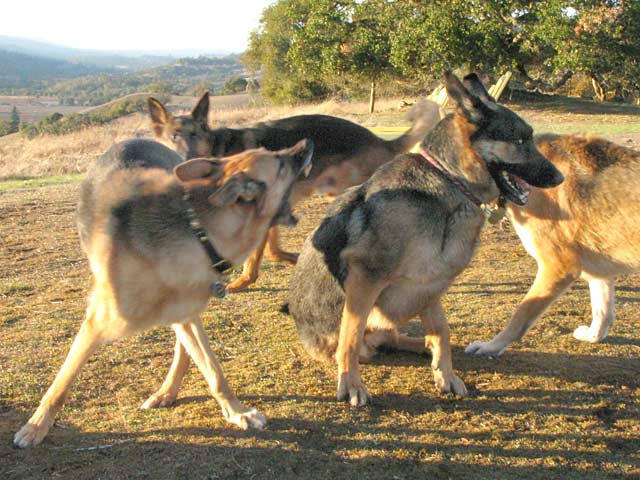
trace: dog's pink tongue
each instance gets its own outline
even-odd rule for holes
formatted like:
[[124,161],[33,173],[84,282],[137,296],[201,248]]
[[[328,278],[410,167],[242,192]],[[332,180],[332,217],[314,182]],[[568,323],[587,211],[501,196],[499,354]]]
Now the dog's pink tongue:
[[515,180],[515,181],[519,188],[526,192],[530,191],[530,185],[525,181],[519,177],[514,175],[511,175],[512,179]]

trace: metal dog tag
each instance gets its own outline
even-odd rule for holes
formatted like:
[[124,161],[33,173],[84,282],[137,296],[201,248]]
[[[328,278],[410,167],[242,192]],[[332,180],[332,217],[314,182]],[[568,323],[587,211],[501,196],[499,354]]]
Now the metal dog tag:
[[491,210],[491,211],[488,217],[488,222],[493,225],[497,224],[498,223],[504,218],[506,211],[507,210],[503,207],[498,207],[495,209]]
[[210,295],[221,299],[225,297],[227,293],[225,284],[221,282],[214,282],[209,286]]

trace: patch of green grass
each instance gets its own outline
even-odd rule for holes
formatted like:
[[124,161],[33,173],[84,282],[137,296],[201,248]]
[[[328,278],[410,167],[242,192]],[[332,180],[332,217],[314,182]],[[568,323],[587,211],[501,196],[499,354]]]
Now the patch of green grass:
[[23,293],[31,291],[34,287],[25,283],[15,281],[11,280],[0,280],[0,295],[10,295],[18,293]]
[[67,174],[65,175],[46,177],[40,177],[34,178],[30,177],[26,178],[11,178],[0,181],[0,192],[12,190],[22,189],[37,188],[45,186],[76,182],[80,181],[84,175],[82,174]]

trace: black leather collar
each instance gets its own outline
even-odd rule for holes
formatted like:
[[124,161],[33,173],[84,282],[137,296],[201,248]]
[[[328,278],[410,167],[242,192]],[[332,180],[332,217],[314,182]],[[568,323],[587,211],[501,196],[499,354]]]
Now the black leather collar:
[[205,250],[210,260],[212,267],[221,274],[230,269],[233,265],[231,262],[222,258],[208,238],[207,233],[202,228],[201,223],[190,201],[190,195],[188,191],[185,191],[183,198],[188,206],[186,212],[188,219],[190,228],[196,236]]

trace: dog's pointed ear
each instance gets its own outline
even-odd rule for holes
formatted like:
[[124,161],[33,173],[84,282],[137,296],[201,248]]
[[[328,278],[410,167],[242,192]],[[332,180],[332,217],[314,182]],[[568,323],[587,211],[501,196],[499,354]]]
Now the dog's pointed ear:
[[310,139],[306,138],[299,141],[291,147],[281,150],[277,153],[281,155],[288,155],[294,158],[294,159],[300,166],[305,165],[311,165],[311,161],[314,151],[314,142]]
[[224,162],[214,159],[200,158],[196,158],[181,163],[174,167],[173,171],[175,176],[179,181],[184,183],[192,181],[205,179],[220,176],[223,171]]
[[147,100],[149,114],[152,124],[152,129],[156,138],[162,138],[164,133],[165,126],[173,122],[173,117],[171,113],[167,111],[161,102],[150,96]]
[[192,111],[191,115],[194,121],[198,122],[205,126],[209,125],[208,124],[209,102],[209,92],[205,92],[200,99],[197,104]]
[[491,108],[497,108],[497,102],[489,93],[485,88],[481,81],[476,73],[471,73],[463,78],[463,84],[467,89],[470,92],[477,97],[484,103]]
[[264,207],[264,203],[266,187],[265,183],[251,178],[243,172],[241,172],[230,176],[223,181],[218,187],[215,192],[208,197],[209,202],[215,207],[224,207],[235,203],[240,200],[247,202],[256,201],[258,214],[261,214]]
[[457,106],[458,113],[462,114],[466,119],[472,123],[477,124],[483,123],[486,119],[488,107],[476,96],[469,91],[460,81],[456,76],[449,72],[445,73],[445,84],[448,95],[453,99]]

